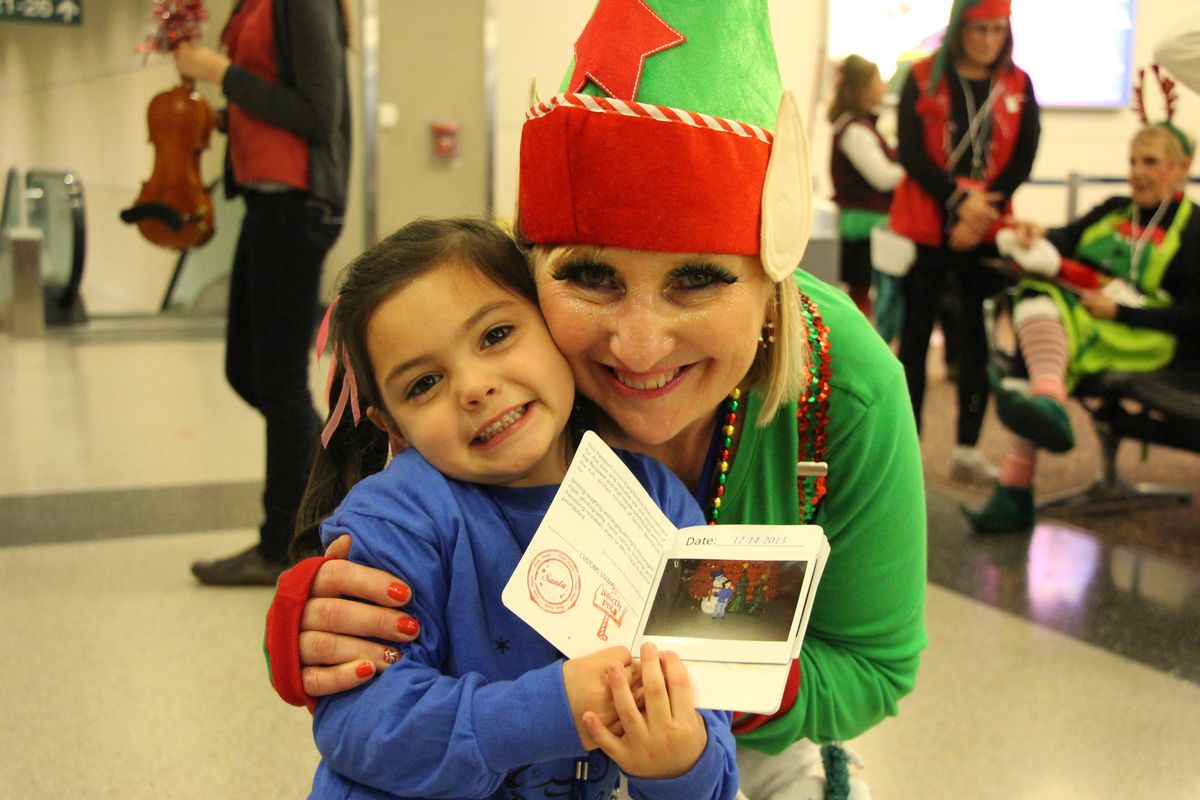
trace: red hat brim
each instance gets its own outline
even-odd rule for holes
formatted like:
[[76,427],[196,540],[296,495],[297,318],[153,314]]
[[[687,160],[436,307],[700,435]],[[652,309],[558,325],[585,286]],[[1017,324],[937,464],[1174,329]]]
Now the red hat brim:
[[519,194],[517,212],[521,236],[532,242],[550,244],[590,244],[663,252],[759,254],[762,196],[772,137],[761,128],[663,107],[567,93],[532,109],[522,131]]
[[1011,0],[980,0],[979,4],[963,11],[963,20],[968,21],[973,21],[985,19],[1006,18],[1011,17]]

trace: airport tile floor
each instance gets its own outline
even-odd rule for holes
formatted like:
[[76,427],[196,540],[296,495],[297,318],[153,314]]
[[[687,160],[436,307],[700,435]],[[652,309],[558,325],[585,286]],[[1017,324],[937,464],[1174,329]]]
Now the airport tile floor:
[[[230,553],[253,540],[262,449],[262,425],[223,382],[219,323],[112,323],[32,342],[0,335],[0,450],[0,660],[0,798],[247,798],[304,797],[316,759],[305,711],[278,702],[268,686],[259,644],[270,590],[202,588],[187,571],[192,559]],[[965,798],[972,800],[1192,800],[1200,794],[1200,565],[1109,543],[1081,528],[1044,521],[1030,537],[972,537],[956,511],[958,496],[935,483],[930,487],[930,584],[927,617],[930,639],[916,691],[901,703],[899,715],[855,740],[874,799]]]

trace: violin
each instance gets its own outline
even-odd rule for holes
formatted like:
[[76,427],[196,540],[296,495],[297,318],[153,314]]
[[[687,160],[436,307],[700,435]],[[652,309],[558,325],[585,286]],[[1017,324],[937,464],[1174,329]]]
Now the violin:
[[149,138],[155,149],[155,160],[152,175],[143,185],[135,204],[120,213],[122,221],[137,225],[140,233],[149,241],[157,245],[181,251],[195,248],[207,242],[215,232],[211,189],[204,184],[200,172],[200,155],[208,148],[215,123],[214,113],[203,97],[196,91],[192,82],[185,79],[182,83],[155,96],[150,102],[147,113]]
[[[205,186],[200,173],[200,156],[208,147],[216,120],[212,109],[195,89],[194,82],[185,78],[180,84],[152,98],[147,111],[149,138],[155,149],[155,161],[150,179],[145,181],[134,205],[119,214],[123,221],[136,225],[143,236],[156,245],[182,251],[204,245],[215,233],[211,187]],[[201,27],[207,16],[202,0],[155,0],[150,17],[157,22],[157,30],[137,49],[147,55],[152,52],[170,53],[183,42],[193,42],[202,37]]]

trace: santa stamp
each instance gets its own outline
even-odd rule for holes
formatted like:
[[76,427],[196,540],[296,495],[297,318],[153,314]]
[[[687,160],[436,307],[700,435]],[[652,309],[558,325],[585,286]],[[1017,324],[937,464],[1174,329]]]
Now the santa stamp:
[[570,610],[575,606],[579,596],[581,583],[578,569],[573,560],[564,552],[551,549],[540,552],[530,563],[527,579],[530,598],[543,611],[554,614],[560,614]]
[[593,600],[593,604],[596,609],[602,612],[602,619],[596,636],[602,641],[608,641],[607,628],[610,619],[617,627],[621,625],[626,612],[626,607],[619,594],[611,584],[603,584],[596,589]]

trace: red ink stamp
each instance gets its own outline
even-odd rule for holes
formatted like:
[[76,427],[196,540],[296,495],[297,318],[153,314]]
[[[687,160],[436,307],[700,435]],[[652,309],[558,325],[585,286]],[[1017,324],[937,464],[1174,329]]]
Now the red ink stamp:
[[541,609],[549,613],[560,614],[573,608],[578,600],[581,582],[577,567],[568,555],[558,550],[547,550],[538,554],[533,560],[529,568],[527,580],[531,600]]
[[610,584],[604,584],[597,588],[593,600],[594,607],[602,612],[603,616],[596,636],[602,641],[607,641],[608,637],[606,631],[609,620],[613,621],[618,627],[622,624],[623,618],[626,612],[626,608],[619,593]]

